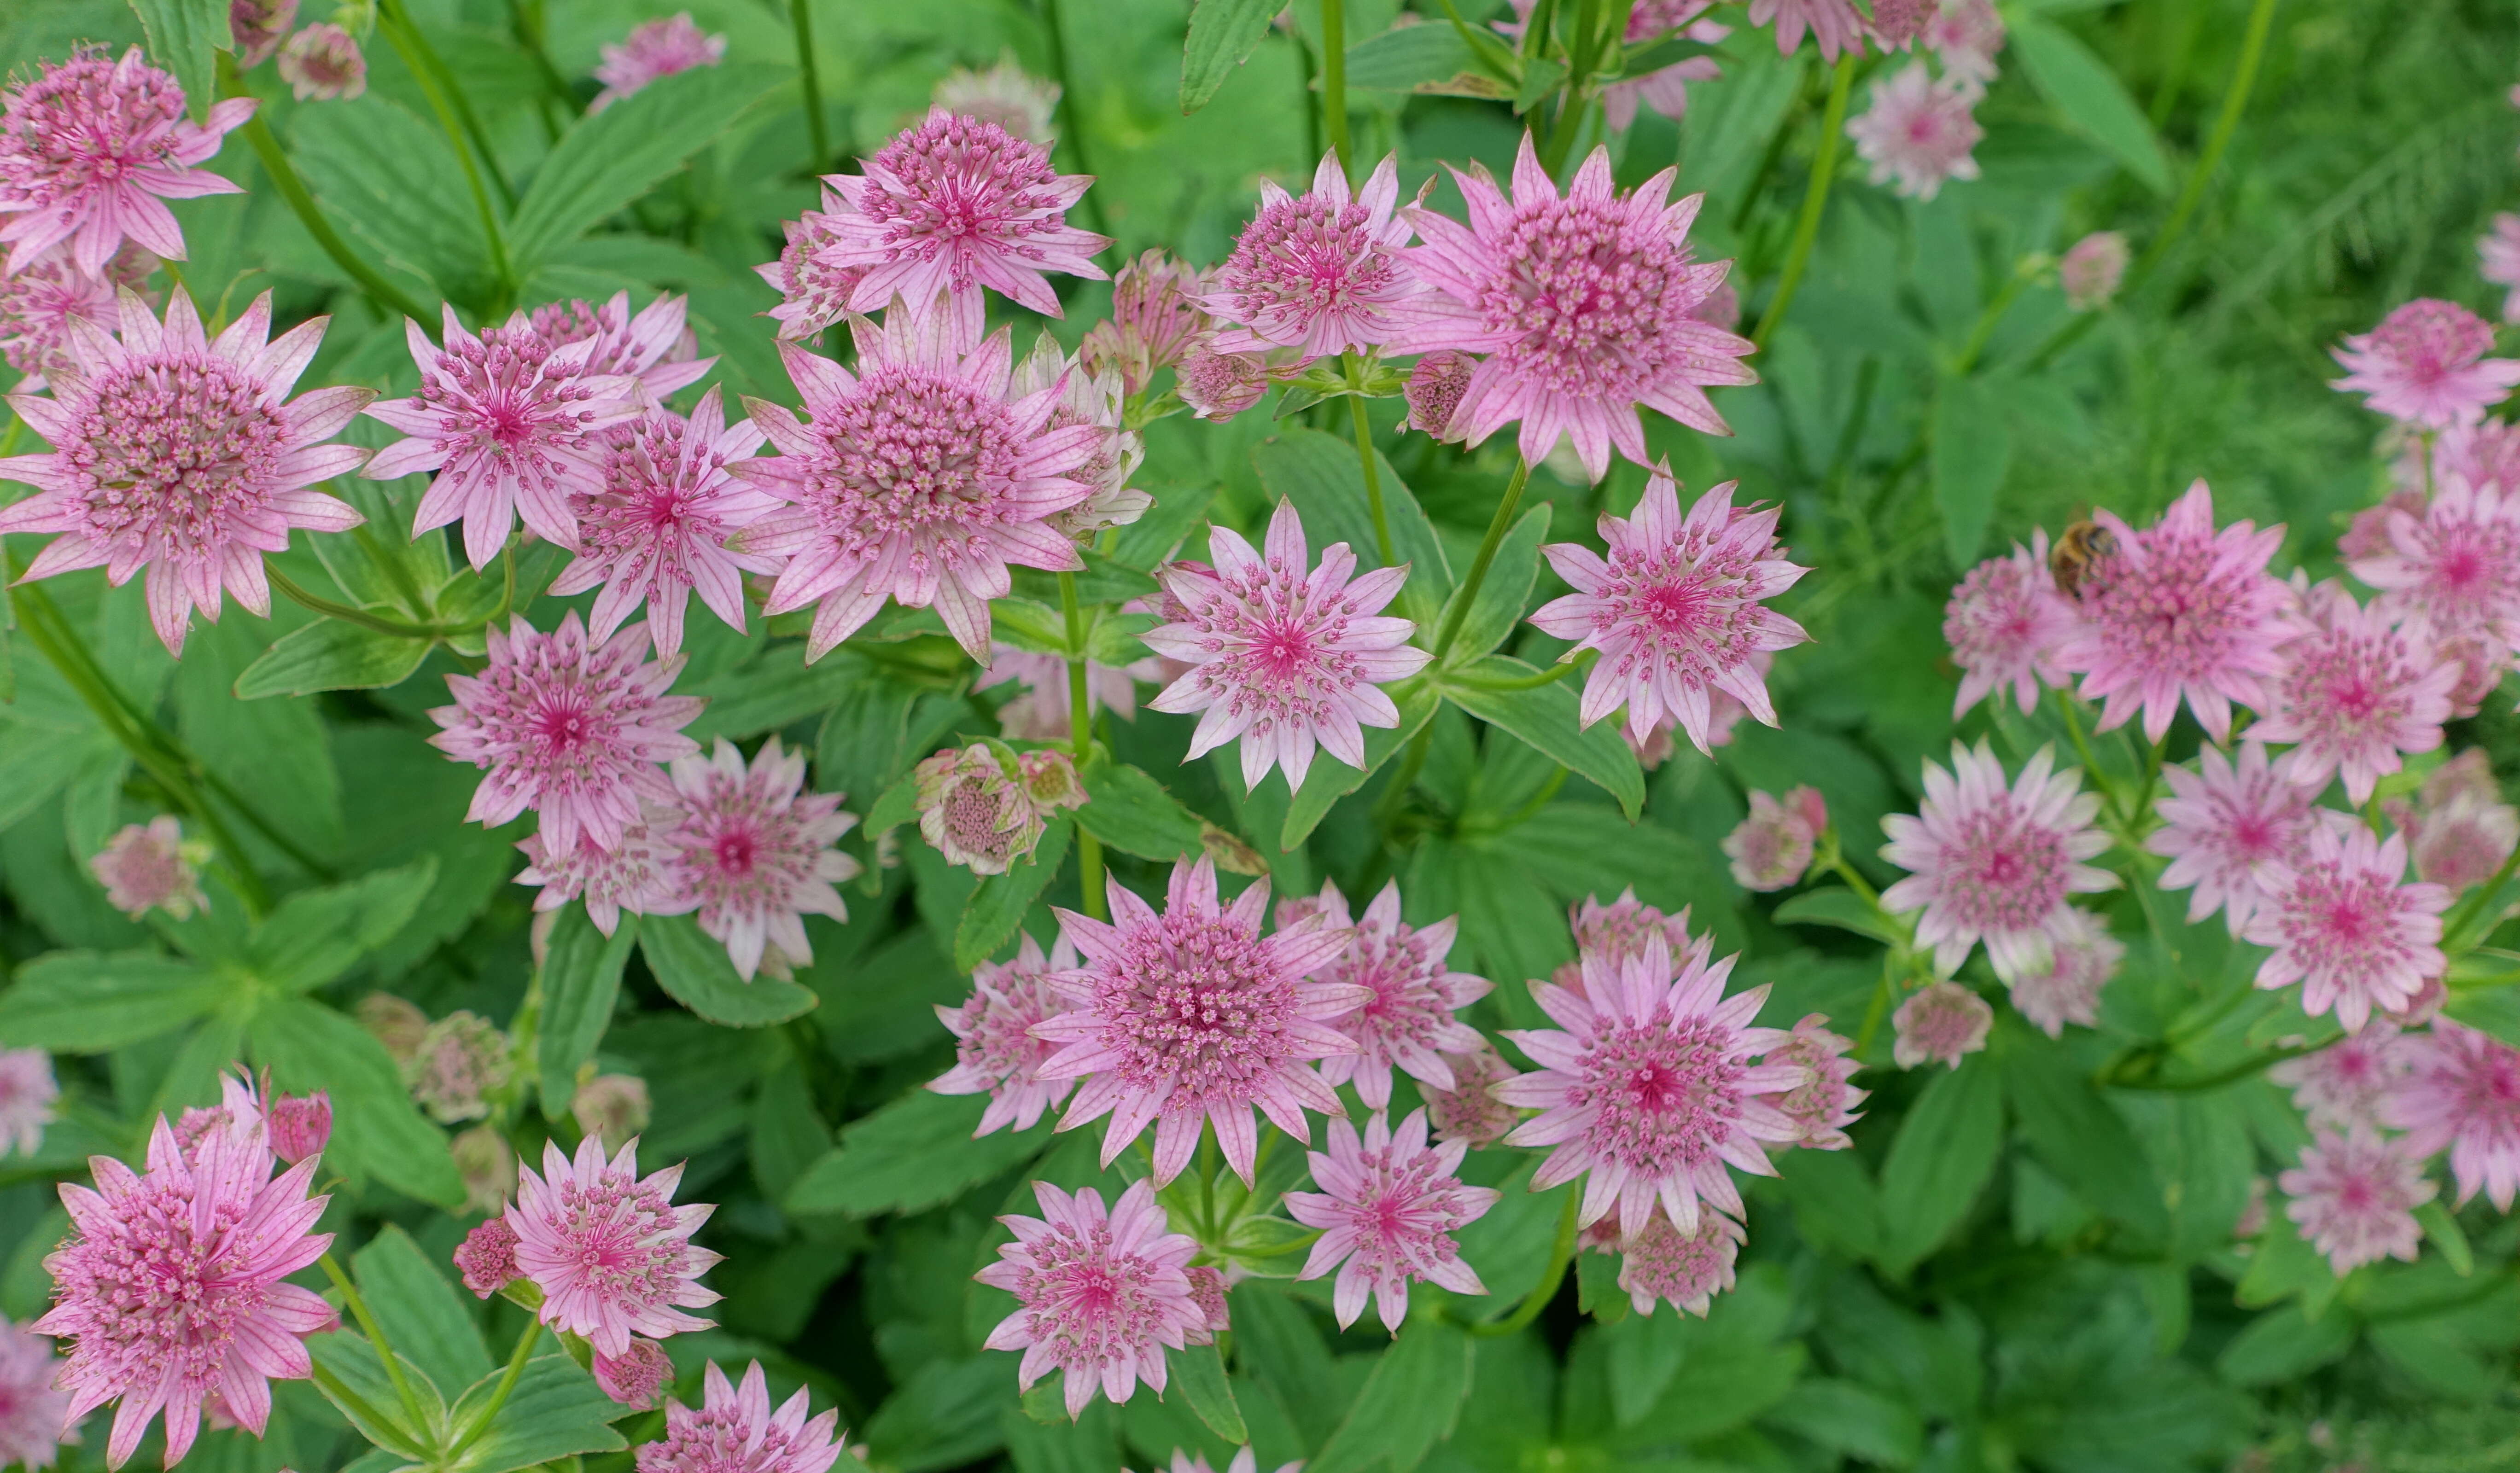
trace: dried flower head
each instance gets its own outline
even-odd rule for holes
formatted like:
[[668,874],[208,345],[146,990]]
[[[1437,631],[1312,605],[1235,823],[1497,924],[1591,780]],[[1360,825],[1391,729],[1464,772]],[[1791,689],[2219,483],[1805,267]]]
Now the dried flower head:
[[1045,830],[1044,817],[1007,761],[988,745],[977,743],[966,748],[946,748],[922,760],[914,771],[921,833],[949,863],[968,867],[975,874],[1003,874],[1018,860],[1028,863]]
[[448,1124],[480,1118],[490,1111],[489,1097],[508,1087],[514,1077],[514,1046],[508,1035],[477,1013],[459,1009],[429,1025],[413,1057],[403,1065],[405,1078],[415,1099],[435,1119]]
[[381,1043],[398,1063],[407,1063],[419,1053],[430,1024],[428,1014],[407,1000],[384,992],[374,992],[363,997],[354,1009],[354,1015],[361,1026]]
[[579,1084],[568,1109],[583,1135],[599,1138],[606,1152],[615,1152],[645,1130],[652,1119],[652,1105],[647,1082],[633,1075],[600,1074]]
[[1754,790],[1749,796],[1747,817],[1721,842],[1735,880],[1748,890],[1771,893],[1798,884],[1811,865],[1818,837],[1828,827],[1824,799],[1812,787],[1799,786],[1788,791],[1782,801],[1768,792]]
[[494,1125],[480,1125],[456,1134],[449,1144],[450,1154],[466,1191],[466,1211],[499,1213],[517,1190],[518,1165],[514,1149]]

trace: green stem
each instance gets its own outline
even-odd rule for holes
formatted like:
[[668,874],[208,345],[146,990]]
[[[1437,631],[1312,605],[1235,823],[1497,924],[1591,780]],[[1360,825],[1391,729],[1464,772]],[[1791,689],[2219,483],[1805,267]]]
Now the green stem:
[[818,67],[813,40],[810,0],[790,0],[791,21],[799,66],[811,156],[807,174],[818,176],[833,166],[833,162],[822,99]]
[[1324,123],[1330,147],[1344,171],[1350,165],[1350,139],[1345,91],[1344,0],[1321,0],[1323,42],[1322,72]]
[[547,48],[543,0],[509,0],[513,34],[534,63],[539,79],[553,99],[573,112],[578,107],[575,95],[550,59]]
[[1973,369],[1997,326],[2031,279],[2026,272],[2016,269],[1982,312],[1960,353],[1952,365],[1954,376],[1964,377]]
[[1518,455],[1514,471],[1484,537],[1467,577],[1444,620],[1433,650],[1435,664],[1440,665],[1463,623],[1489,571],[1523,494],[1529,474],[1528,463]]
[[[458,91],[450,91],[452,78],[441,74],[441,66],[402,11],[399,0],[384,0],[380,10],[380,25],[423,91],[450,142],[472,198],[490,254],[492,271],[503,300],[514,297],[517,285],[496,209],[483,183],[484,164],[496,178],[495,164],[486,155],[476,163],[474,146],[463,121],[469,110]],[[503,179],[500,193],[507,193]]]
[[[1091,718],[1083,611],[1073,571],[1058,573],[1067,644],[1067,666],[1072,757],[1081,770],[1092,755]],[[1079,824],[1076,827],[1081,893],[1086,913],[1092,919],[1107,919],[1107,907],[1103,881],[1103,861],[1100,839]]]
[[1819,149],[1786,261],[1776,291],[1752,335],[1752,341],[1763,348],[1793,299],[1816,243],[1833,177],[1850,93],[1859,59],[1851,52],[1837,63],[1822,117]]
[[518,1383],[533,1348],[538,1340],[543,1326],[538,1317],[529,1321],[519,1336],[501,1380],[490,1399],[441,1460],[443,1465],[451,1465],[493,1424]]
[[1889,959],[1885,956],[1883,974],[1875,989],[1855,1043],[1854,1053],[1859,1059],[1868,1051],[1889,1010],[1889,1004],[1895,990]]
[[298,586],[278,568],[266,563],[265,574],[272,587],[289,599],[317,613],[380,633],[404,638],[435,640],[444,632],[432,625],[414,625],[323,598]]
[[2092,786],[2100,793],[2116,826],[2123,830],[2126,826],[2114,783],[2100,767],[2085,734],[2071,693],[2061,687],[2056,690],[2057,702],[2071,742]]
[[[1061,134],[1059,142],[1064,143],[1078,174],[1094,175],[1085,136],[1077,112],[1077,92],[1068,60],[1058,0],[1039,0],[1041,18],[1056,82],[1060,86],[1057,109]],[[1109,234],[1099,196],[1089,189],[1080,201],[1092,229],[1099,234]]]
[[1508,1317],[1501,1320],[1478,1322],[1467,1327],[1470,1334],[1481,1337],[1504,1337],[1516,1333],[1534,1321],[1555,1296],[1573,1257],[1578,1228],[1578,1216],[1582,1195],[1580,1187],[1569,1186],[1547,1266],[1541,1280]]
[[1561,87],[1558,108],[1549,122],[1541,162],[1553,179],[1561,175],[1576,137],[1581,133],[1591,99],[1588,85],[1597,58],[1597,34],[1599,26],[1598,0],[1578,0],[1572,41],[1568,49],[1569,71]]
[[[354,1415],[370,1423],[390,1426],[392,1422],[323,1364],[319,1360],[311,1365],[311,1378],[329,1399],[346,1406]],[[425,1435],[425,1429],[415,1427],[412,1431],[416,1440]]]
[[[1362,394],[1350,394],[1348,398],[1352,413],[1353,429],[1381,564],[1390,567],[1397,562],[1379,479],[1378,465],[1365,400]],[[1351,367],[1355,355],[1350,354]]]
[[392,8],[414,51],[447,97],[463,133],[500,199],[503,208],[514,211],[518,196],[499,164],[488,136],[454,71],[450,68],[428,41],[426,34],[402,8],[402,0],[380,0],[382,6]]
[[374,1349],[412,1422],[415,1432],[425,1438],[429,1433],[428,1418],[418,1397],[403,1372],[399,1360],[356,1286],[333,1255],[328,1252],[320,1257],[319,1264],[337,1289]]
[[1537,689],[1555,683],[1578,670],[1588,667],[1589,662],[1569,659],[1553,664],[1546,670],[1529,677],[1502,679],[1473,678],[1458,676],[1448,678],[1448,684],[1483,691],[1506,692]]
[[2276,1064],[2317,1051],[2330,1041],[2323,1041],[2318,1045],[2302,1045],[2262,1051],[2241,1062],[2208,1075],[2183,1079],[2107,1080],[2100,1082],[2110,1087],[2156,1093],[2198,1093],[2219,1089],[2255,1075]]
[[[434,321],[427,310],[351,250],[328,221],[287,156],[258,109],[241,128],[267,176],[316,244],[367,295],[387,312],[416,322],[428,332]],[[216,53],[223,94],[229,97],[248,97],[228,52]]]

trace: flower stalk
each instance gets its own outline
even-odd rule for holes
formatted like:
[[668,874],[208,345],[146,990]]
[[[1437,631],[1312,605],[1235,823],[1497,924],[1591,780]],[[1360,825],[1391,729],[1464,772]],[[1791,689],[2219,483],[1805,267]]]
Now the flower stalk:
[[1821,124],[1821,134],[1808,187],[1777,290],[1750,338],[1763,349],[1789,307],[1813,252],[1833,180],[1858,57],[1850,52],[1836,64]]

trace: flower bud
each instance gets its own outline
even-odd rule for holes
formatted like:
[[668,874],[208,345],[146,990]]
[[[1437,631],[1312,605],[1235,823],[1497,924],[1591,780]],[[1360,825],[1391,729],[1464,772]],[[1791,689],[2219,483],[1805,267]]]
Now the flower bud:
[[652,1115],[650,1092],[644,1081],[634,1076],[609,1074],[597,1076],[580,1085],[570,1105],[571,1113],[583,1133],[599,1137],[608,1155],[616,1154],[625,1141],[645,1130]]
[[266,1127],[271,1147],[281,1160],[292,1165],[321,1152],[328,1144],[334,1115],[327,1091],[318,1090],[307,1095],[281,1095],[271,1100],[266,1111]]
[[1196,303],[1200,285],[1197,271],[1158,249],[1150,249],[1119,269],[1113,280],[1112,316],[1087,333],[1080,353],[1095,374],[1116,368],[1127,394],[1143,392],[1156,371],[1178,365],[1193,340],[1210,329],[1209,320]]
[[634,1337],[623,1357],[608,1357],[599,1350],[594,1353],[592,1370],[599,1387],[615,1403],[642,1410],[652,1409],[662,1404],[664,1392],[674,1379],[673,1364],[656,1341]]
[[362,999],[353,1010],[359,1024],[381,1043],[397,1063],[407,1064],[417,1056],[429,1029],[430,1021],[425,1012],[407,1000],[389,993],[376,992]]
[[230,0],[229,21],[237,67],[242,72],[260,65],[277,51],[294,23],[299,0]]
[[1412,370],[1403,394],[1408,407],[1407,427],[1419,430],[1439,440],[1449,439],[1452,421],[1475,370],[1475,360],[1465,354],[1450,350],[1439,350],[1423,355]]
[[2124,237],[2113,230],[2088,234],[2067,250],[2059,262],[2059,281],[2070,308],[2076,311],[2092,311],[2107,304],[2118,291],[2130,260],[2130,250]]
[[1520,1119],[1516,1108],[1495,1097],[1494,1087],[1517,1074],[1484,1040],[1478,1049],[1468,1053],[1444,1052],[1441,1056],[1453,1075],[1455,1088],[1448,1091],[1421,1083],[1419,1088],[1434,1137],[1438,1141],[1465,1140],[1475,1148],[1503,1138]]
[[1180,398],[1197,417],[1215,423],[1225,423],[1255,406],[1268,390],[1267,363],[1261,355],[1244,353],[1219,354],[1203,343],[1190,349],[1179,364],[1178,379]]
[[1018,758],[1018,766],[1025,793],[1039,814],[1046,818],[1060,810],[1082,807],[1089,799],[1068,755],[1053,750],[1036,750],[1022,753]]
[[1976,992],[1956,982],[1945,980],[1929,984],[1903,1003],[1893,1015],[1895,1063],[1903,1070],[1932,1061],[1957,1069],[1961,1056],[1984,1049],[1993,1020],[1992,1008]]
[[467,1288],[485,1300],[521,1275],[516,1254],[518,1237],[503,1216],[494,1216],[475,1227],[454,1252],[453,1259]]
[[354,99],[364,94],[367,85],[366,63],[355,39],[339,26],[327,22],[308,26],[292,36],[279,52],[278,70],[298,101]]
[[1750,793],[1748,817],[1722,841],[1721,849],[1732,860],[1731,870],[1736,881],[1751,891],[1774,892],[1798,884],[1812,864],[1816,842],[1826,822],[1825,805],[1814,789],[1800,786],[1787,794],[1783,802],[1761,790]]
[[1053,142],[1053,115],[1062,90],[1058,84],[1030,76],[1009,52],[987,72],[959,67],[936,83],[930,96],[933,105],[955,113],[995,124],[1015,137],[1046,146]]
[[1026,788],[1010,777],[997,754],[987,746],[976,744],[963,749],[945,748],[922,761],[914,772],[921,834],[951,863],[966,866],[978,875],[1005,873],[1015,859],[1029,857],[1047,826]]
[[1186,1331],[1184,1336],[1192,1346],[1211,1343],[1216,1335],[1227,1332],[1231,1327],[1227,1297],[1229,1284],[1224,1272],[1215,1267],[1204,1265],[1192,1265],[1184,1270],[1190,1281],[1192,1302],[1204,1316],[1204,1327]]
[[439,1122],[453,1124],[483,1117],[490,1112],[488,1096],[507,1087],[512,1077],[511,1041],[496,1026],[473,1012],[458,1010],[430,1025],[414,1056],[404,1064],[404,1074],[415,1100]]

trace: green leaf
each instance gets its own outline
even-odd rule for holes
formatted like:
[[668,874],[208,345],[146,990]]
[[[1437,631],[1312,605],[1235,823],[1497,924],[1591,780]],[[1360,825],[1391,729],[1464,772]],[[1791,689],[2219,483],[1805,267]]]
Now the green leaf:
[[1201,1421],[1226,1443],[1239,1445],[1249,1442],[1249,1433],[1230,1384],[1217,1346],[1212,1342],[1169,1355],[1169,1372]]
[[729,1027],[762,1027],[783,1023],[815,1007],[820,1000],[809,988],[761,972],[748,982],[738,975],[723,945],[702,933],[692,916],[650,916],[641,923],[638,944],[660,987],[703,1020]]
[[246,960],[258,979],[286,992],[302,993],[333,981],[404,928],[436,879],[435,858],[427,856],[402,868],[371,872],[345,884],[293,894],[259,927],[248,944]]
[[784,67],[731,62],[664,76],[605,110],[576,121],[545,159],[517,210],[507,237],[518,274],[523,275],[553,251],[638,200],[692,156],[706,147],[786,78]]
[[2010,426],[1995,397],[1981,380],[1944,373],[1933,408],[1932,472],[1936,502],[1943,517],[1947,548],[1955,565],[1966,567],[1975,561],[2012,456]]
[[1431,684],[1414,680],[1389,688],[1399,711],[1399,722],[1395,728],[1367,728],[1363,734],[1367,766],[1361,771],[1324,752],[1318,753],[1301,789],[1293,795],[1279,840],[1281,851],[1290,851],[1301,845],[1339,799],[1357,790],[1384,764],[1423,729],[1440,706],[1442,698]]
[[1598,721],[1589,728],[1579,728],[1580,699],[1566,681],[1512,690],[1493,690],[1467,684],[1471,680],[1493,683],[1529,680],[1540,671],[1522,660],[1492,654],[1461,670],[1463,680],[1443,682],[1443,694],[1469,714],[1508,733],[1606,790],[1632,821],[1641,815],[1644,795],[1643,775],[1637,758],[1611,720]]
[[1206,106],[1259,44],[1276,14],[1283,8],[1283,0],[1194,0],[1184,50],[1180,102],[1185,116]]
[[1036,1155],[1048,1141],[1052,1131],[1048,1121],[1022,1132],[1004,1131],[973,1138],[987,1100],[985,1095],[943,1095],[920,1088],[845,1127],[837,1147],[807,1170],[788,1194],[787,1209],[796,1214],[834,1213],[863,1217],[885,1212],[915,1212],[946,1200]]
[[233,49],[228,0],[130,0],[147,37],[147,55],[173,74],[183,90],[192,119],[200,122],[216,97],[216,51]]
[[[1316,558],[1328,545],[1345,542],[1363,570],[1382,566],[1357,448],[1350,442],[1318,430],[1294,427],[1253,448],[1250,459],[1270,499],[1290,501],[1303,522],[1309,549]],[[1439,539],[1411,491],[1377,449],[1378,481],[1395,558],[1411,568],[1403,599],[1412,616],[1428,625],[1453,588],[1453,577]]]
[[[578,1454],[618,1451],[629,1445],[608,1423],[633,1413],[635,1409],[610,1401],[588,1372],[563,1354],[552,1354],[529,1359],[509,1400],[487,1431],[459,1458],[443,1466],[445,1473],[498,1473],[570,1458]],[[502,1371],[475,1382],[459,1399],[452,1414],[456,1425],[465,1425],[486,1409]]]
[[1767,1424],[1783,1427],[1821,1447],[1873,1465],[1900,1468],[1912,1467],[1922,1454],[1923,1423],[1916,1410],[1875,1390],[1853,1381],[1814,1378],[1801,1381],[1762,1417]]
[[1462,1330],[1442,1320],[1418,1320],[1411,1323],[1377,1361],[1345,1417],[1317,1457],[1306,1464],[1307,1473],[1357,1473],[1380,1463],[1395,1473],[1411,1473],[1436,1443],[1450,1436],[1471,1386],[1472,1343]]
[[1579,1312],[1604,1325],[1616,1324],[1625,1319],[1632,1310],[1632,1300],[1628,1291],[1616,1283],[1622,1266],[1616,1255],[1583,1253],[1578,1255],[1575,1267],[1578,1278]]
[[418,1365],[438,1385],[462,1387],[492,1373],[494,1365],[463,1299],[429,1258],[400,1226],[388,1225],[353,1256],[352,1271],[364,1298],[397,1352]]
[[2132,1130],[2091,1082],[2086,1068],[2077,1066],[2065,1047],[2006,1017],[1997,1047],[2004,1090],[2029,1150],[2093,1211],[2129,1228],[2144,1241],[2160,1243],[2171,1230],[2162,1187]]
[[296,630],[278,640],[234,682],[234,693],[241,699],[308,694],[324,691],[384,688],[398,685],[416,670],[433,646],[429,640],[397,637],[328,617]]
[[[446,294],[461,296],[489,278],[488,252],[479,218],[443,134],[398,104],[375,93],[295,112],[290,131],[291,155],[328,215],[343,221],[382,257],[421,275]],[[438,324],[427,321],[422,327],[434,333]]]
[[[414,1426],[376,1350],[356,1330],[346,1329],[310,1336],[304,1342],[316,1367],[324,1373],[315,1380],[320,1392],[366,1440],[411,1463],[426,1462],[436,1428]],[[398,1358],[425,1408],[443,1414],[442,1397],[428,1377],[405,1358]]]
[[248,1041],[255,1060],[272,1071],[274,1086],[291,1094],[321,1089],[330,1094],[336,1125],[326,1159],[355,1179],[369,1175],[420,1200],[450,1206],[463,1202],[466,1193],[449,1155],[445,1136],[418,1113],[410,1098],[398,1064],[370,1033],[341,1012],[306,998],[276,998],[256,1011],[249,1025]]
[[1893,1139],[1880,1175],[1880,1202],[1884,1227],[1883,1268],[1901,1276],[1933,1251],[1964,1217],[1993,1173],[2002,1142],[2003,1115],[1998,1072],[1994,1062],[1980,1052],[1965,1057],[1958,1069],[1939,1073],[1917,1097]]
[[1881,1253],[1882,1232],[1878,1194],[1865,1159],[1855,1151],[1793,1150],[1778,1158],[1778,1177],[1802,1236],[1818,1248],[1838,1250],[1851,1259],[1872,1260]]
[[13,983],[0,997],[0,1041],[13,1048],[38,1048],[60,1052],[102,1053],[165,1033],[212,1009],[229,994],[234,984],[196,964],[151,954],[72,952],[45,956],[18,969]]
[[580,904],[572,903],[560,912],[547,938],[542,972],[542,1010],[537,1043],[538,1087],[546,1119],[557,1119],[574,1096],[579,1067],[593,1055],[612,1018],[627,959],[638,938],[642,917],[624,912],[612,936],[602,936]]
[[2353,1344],[2360,1327],[2353,1317],[2342,1313],[2309,1320],[2299,1305],[2288,1304],[2256,1317],[2227,1344],[2216,1359],[2216,1367],[2227,1381],[2244,1387],[2288,1383],[2344,1356]]
[[1844,886],[1836,884],[1791,896],[1776,908],[1773,918],[1782,924],[1824,925],[1854,932],[1886,943],[1895,943],[1905,939],[1897,926],[1885,918],[1877,907]]
[[2458,1276],[2467,1277],[2473,1274],[2475,1266],[2472,1247],[2454,1216],[2443,1202],[2436,1198],[2417,1207],[2414,1214],[2426,1236],[2441,1252],[2444,1259]]
[[2044,19],[2024,14],[2013,22],[2010,43],[2014,53],[2021,58],[2038,89],[2069,123],[2113,156],[2142,183],[2158,194],[2170,191],[2170,169],[2145,115],[2107,66],[2071,33]]
[[1005,873],[983,877],[963,914],[954,941],[954,962],[957,970],[968,972],[986,961],[1016,933],[1029,910],[1058,873],[1069,848],[1075,825],[1064,814],[1049,822],[1030,860],[1016,860]]
[[1201,855],[1205,821],[1178,801],[1157,780],[1138,768],[1120,763],[1096,761],[1081,776],[1090,800],[1073,815],[1080,826],[1103,843],[1126,854],[1160,863]]
[[1411,92],[1451,82],[1463,73],[1480,73],[1480,58],[1451,25],[1437,22],[1395,27],[1350,47],[1347,52],[1347,85],[1355,89]]
[[775,732],[803,718],[832,708],[856,688],[871,683],[872,673],[865,661],[845,651],[835,651],[809,665],[805,662],[803,642],[785,642],[771,646],[756,660],[692,684],[676,692],[704,698],[710,703],[685,731],[706,750],[715,736],[742,739],[766,732]]
[[2303,1313],[2312,1319],[2321,1317],[2342,1286],[2326,1257],[2299,1236],[2296,1225],[2280,1212],[2272,1214],[2253,1246],[2246,1271],[2234,1293],[2234,1302],[2244,1308],[2264,1308],[2300,1294]]
[[[1522,618],[1542,561],[1539,549],[1550,528],[1552,506],[1544,502],[1526,512],[1502,540],[1488,575],[1456,636],[1447,662],[1457,666],[1491,651],[1508,638]],[[1452,617],[1463,590],[1455,590],[1435,627],[1442,628]]]

